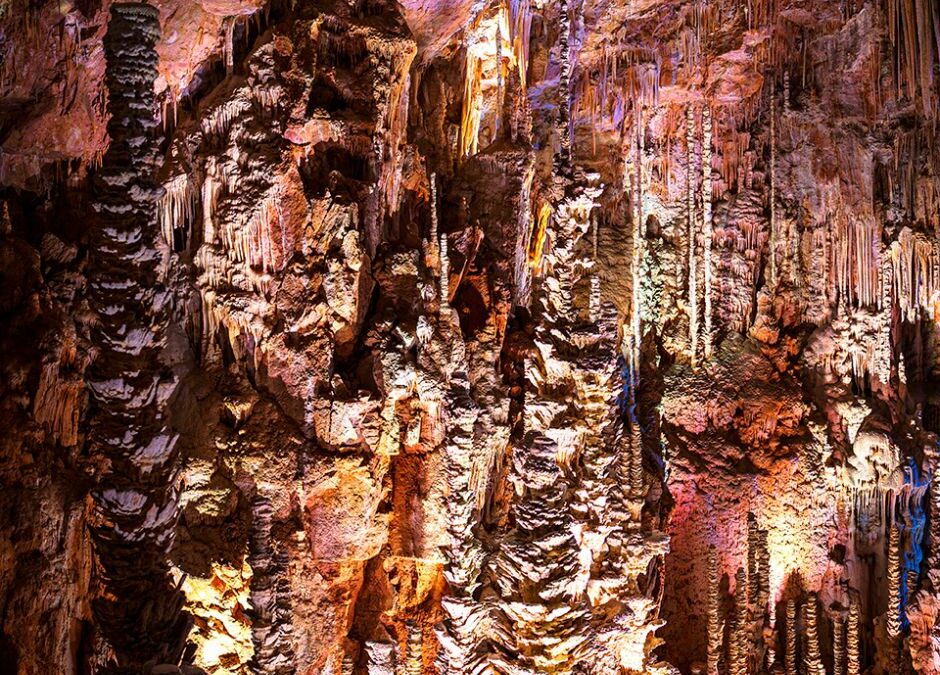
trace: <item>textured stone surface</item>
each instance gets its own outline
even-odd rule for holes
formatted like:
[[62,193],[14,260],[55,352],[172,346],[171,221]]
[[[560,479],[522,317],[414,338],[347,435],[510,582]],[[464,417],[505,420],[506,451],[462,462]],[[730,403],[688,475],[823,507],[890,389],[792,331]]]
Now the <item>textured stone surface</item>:
[[0,1],[0,407],[0,486],[0,669],[23,674],[106,672],[109,665],[144,673],[407,675],[426,673],[832,673],[940,672],[939,490],[934,480],[940,425],[940,148],[937,143],[940,19],[935,3],[915,1],[482,0],[161,0],[142,5],[96,0]]

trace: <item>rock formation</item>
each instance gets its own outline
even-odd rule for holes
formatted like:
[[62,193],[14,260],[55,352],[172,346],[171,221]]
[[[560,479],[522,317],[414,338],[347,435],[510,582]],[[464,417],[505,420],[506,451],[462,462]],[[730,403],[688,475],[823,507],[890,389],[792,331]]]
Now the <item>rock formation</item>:
[[6,433],[0,443],[0,673],[452,675],[824,674],[940,673],[940,143],[940,9],[922,0],[187,0],[0,0],[0,416]]

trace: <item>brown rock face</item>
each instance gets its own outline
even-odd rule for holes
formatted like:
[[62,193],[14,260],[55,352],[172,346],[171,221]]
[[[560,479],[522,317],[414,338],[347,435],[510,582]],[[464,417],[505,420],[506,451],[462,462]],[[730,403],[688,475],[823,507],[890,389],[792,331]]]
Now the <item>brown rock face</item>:
[[940,673],[940,486],[936,479],[940,422],[940,9],[922,0],[560,0],[150,0],[0,0],[0,487],[0,674],[535,675]]

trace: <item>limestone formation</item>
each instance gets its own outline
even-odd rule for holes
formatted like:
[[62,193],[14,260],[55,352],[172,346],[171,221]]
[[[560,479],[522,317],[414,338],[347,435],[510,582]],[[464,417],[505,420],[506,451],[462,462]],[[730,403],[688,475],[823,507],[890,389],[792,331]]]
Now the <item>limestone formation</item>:
[[935,3],[912,0],[559,0],[148,0],[0,0],[0,497],[0,671],[19,673],[448,675],[935,674],[940,668],[940,197],[940,14]]

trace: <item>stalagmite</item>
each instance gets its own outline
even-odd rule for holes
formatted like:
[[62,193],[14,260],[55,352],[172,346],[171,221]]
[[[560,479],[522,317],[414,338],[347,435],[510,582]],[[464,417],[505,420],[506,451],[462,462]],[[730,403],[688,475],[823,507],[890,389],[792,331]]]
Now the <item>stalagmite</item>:
[[747,518],[747,548],[748,580],[748,599],[750,604],[757,605],[760,592],[760,571],[759,567],[760,545],[760,535],[757,527],[756,518],[753,512],[749,512]]
[[442,307],[448,306],[450,299],[450,274],[448,244],[447,233],[441,233],[440,238],[439,250],[440,252],[440,302]]
[[748,582],[744,568],[738,568],[735,577],[735,616],[731,638],[731,648],[729,652],[729,669],[730,675],[747,675],[750,652],[750,641],[748,633]]
[[601,284],[597,269],[599,265],[598,256],[598,222],[596,217],[592,217],[592,272],[590,278],[591,287],[589,298],[589,315],[592,322],[596,322],[599,316],[601,301]]
[[706,675],[719,675],[719,663],[721,656],[723,626],[720,617],[720,607],[717,552],[714,545],[710,545],[708,552],[708,574],[707,578],[708,598],[707,641],[707,662]]
[[845,625],[844,620],[840,612],[833,613],[832,635],[833,653],[833,675],[845,675]]
[[853,597],[850,603],[846,629],[846,675],[859,675],[861,671],[860,654],[860,611],[858,601]]
[[105,41],[105,83],[108,88],[110,145],[97,178],[95,209],[99,219],[93,232],[94,246],[89,265],[88,305],[98,314],[91,334],[98,355],[89,369],[87,383],[97,410],[88,432],[90,452],[105,469],[92,495],[93,511],[89,518],[102,592],[93,605],[95,617],[119,664],[139,668],[145,663],[179,663],[191,622],[182,609],[183,595],[170,578],[168,558],[176,534],[179,489],[177,435],[169,425],[166,407],[176,381],[163,367],[160,356],[165,344],[168,324],[169,297],[160,273],[158,188],[153,175],[153,160],[159,149],[155,131],[160,126],[154,91],[158,59],[155,47],[160,35],[159,10],[144,3],[113,3]]
[[815,593],[810,593],[804,606],[804,621],[805,639],[803,645],[803,659],[804,671],[806,675],[827,675],[821,659],[818,626],[817,597]]
[[0,672],[130,675],[296,675],[824,675],[940,674],[940,393],[940,156],[937,142],[940,15],[933,0],[727,0],[405,0],[148,0],[0,0],[0,605]]
[[406,656],[405,661],[405,675],[421,675],[423,671],[423,638],[421,626],[418,622],[410,622],[407,626]]
[[901,549],[900,528],[895,525],[890,528],[888,548],[886,578],[888,587],[888,604],[886,612],[886,628],[887,634],[890,639],[896,640],[901,632],[900,610],[901,594]]
[[445,307],[449,305],[450,295],[450,264],[448,248],[448,241],[446,233],[439,234],[438,217],[437,175],[432,173],[430,180],[431,187],[430,204],[431,218],[430,237],[432,246],[436,248],[435,255],[438,259],[440,277],[439,282],[439,295],[441,306]]
[[433,246],[437,246],[438,242],[438,208],[437,185],[437,178],[436,173],[432,173],[430,179],[430,215],[431,219],[430,240]]
[[796,604],[794,600],[788,600],[786,604],[786,617],[785,669],[786,675],[797,675],[798,671],[797,662],[797,643]]
[[698,303],[697,258],[697,221],[695,209],[694,175],[694,163],[693,159],[694,143],[694,108],[690,103],[687,108],[686,122],[687,160],[687,209],[688,231],[688,305],[689,327],[689,352],[692,368],[697,367],[698,340]]
[[712,166],[712,155],[711,151],[712,137],[712,129],[710,109],[707,100],[703,107],[702,116],[702,189],[704,268],[704,354],[705,360],[710,360],[712,355],[713,334],[712,323],[712,275],[713,271],[712,254],[712,182],[711,178]]
[[772,612],[773,608],[769,606],[770,600],[770,577],[771,573],[770,564],[770,553],[768,543],[768,530],[763,529],[758,531],[758,548],[759,546],[757,565],[759,572],[759,576],[757,600],[757,606],[761,612]]

